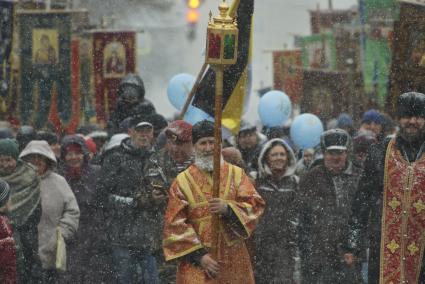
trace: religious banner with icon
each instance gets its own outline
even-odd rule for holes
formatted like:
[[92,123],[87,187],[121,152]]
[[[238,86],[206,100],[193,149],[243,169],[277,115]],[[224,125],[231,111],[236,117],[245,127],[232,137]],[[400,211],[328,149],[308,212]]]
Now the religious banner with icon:
[[4,114],[7,110],[6,102],[9,95],[10,90],[11,68],[10,56],[12,48],[13,32],[13,26],[14,2],[8,1],[0,0],[0,112],[4,117]]
[[303,77],[301,54],[301,50],[286,50],[284,51],[274,51],[273,54],[274,87],[275,90],[281,90],[285,92],[291,99],[292,103],[298,103],[302,95],[302,81]]
[[48,126],[49,120],[52,116],[56,116],[60,124],[55,124],[56,130],[60,131],[67,127],[73,116],[72,107],[72,100],[74,99],[71,93],[71,18],[69,12],[61,11],[35,11],[23,10],[18,13],[20,29],[21,67],[21,92],[18,104],[19,104],[21,124],[27,124],[32,125],[39,129]]
[[304,68],[319,69],[336,70],[336,51],[335,40],[333,35],[329,33],[324,33],[322,34],[318,34],[302,37],[298,39],[302,54],[302,59]]
[[112,112],[116,104],[116,92],[120,81],[126,74],[135,72],[135,32],[131,31],[95,31],[92,36],[93,44],[93,64],[96,105],[96,110],[97,122],[101,124],[106,122],[110,113]]
[[404,92],[411,91],[425,92],[425,3],[412,1],[400,1],[400,20],[394,22],[394,36],[393,47],[391,67],[390,90],[390,94],[387,99],[387,110],[394,111],[397,97]]
[[[349,73],[341,71],[341,72],[320,70],[303,70],[303,96],[300,105],[302,113],[307,112],[317,115],[322,121],[328,121],[329,119],[337,117],[340,113],[344,112],[353,113],[359,107],[356,105],[362,103],[357,91],[361,88],[361,85],[351,85],[350,82],[351,78]],[[352,80],[357,82],[360,75],[359,74]],[[337,84],[334,82],[340,82]]]

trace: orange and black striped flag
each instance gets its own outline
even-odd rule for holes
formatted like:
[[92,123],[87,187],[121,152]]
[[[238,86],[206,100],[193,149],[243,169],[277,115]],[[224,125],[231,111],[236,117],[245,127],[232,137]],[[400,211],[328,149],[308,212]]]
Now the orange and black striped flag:
[[[245,100],[250,91],[250,76],[252,41],[252,30],[254,6],[254,0],[242,0],[240,1],[234,1],[230,10],[237,9],[237,22],[239,31],[238,40],[238,54],[236,64],[230,66],[224,71],[223,94],[223,107],[222,122],[223,126],[229,129],[233,134],[238,133]],[[194,98],[193,105],[201,109],[212,116],[214,116],[215,77],[215,71],[211,68],[209,68],[201,81]],[[233,6],[238,4],[238,8]]]

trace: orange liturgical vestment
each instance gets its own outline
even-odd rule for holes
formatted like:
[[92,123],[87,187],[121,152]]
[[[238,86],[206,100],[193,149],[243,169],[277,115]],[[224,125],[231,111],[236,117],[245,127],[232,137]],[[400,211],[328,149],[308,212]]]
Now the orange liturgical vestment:
[[[242,169],[226,162],[221,167],[220,180],[220,198],[224,200],[237,218],[221,217],[219,222],[218,253],[217,260],[220,266],[220,273],[216,279],[210,279],[201,268],[190,263],[184,256],[202,248],[207,250],[211,250],[212,234],[212,216],[209,210],[208,202],[212,197],[212,176],[208,173],[204,172],[194,165],[178,175],[170,189],[168,206],[165,217],[163,247],[166,260],[178,260],[177,284],[200,284],[204,283],[219,284],[247,284],[254,283],[254,277],[249,255],[244,240],[251,235],[264,209],[265,204]],[[236,223],[231,219],[237,219]]]
[[422,260],[425,246],[424,240],[425,232],[425,155],[420,159],[413,163],[409,163],[395,146],[394,138],[389,144],[385,161],[384,190],[381,243],[380,284],[403,283],[418,283],[422,264]]

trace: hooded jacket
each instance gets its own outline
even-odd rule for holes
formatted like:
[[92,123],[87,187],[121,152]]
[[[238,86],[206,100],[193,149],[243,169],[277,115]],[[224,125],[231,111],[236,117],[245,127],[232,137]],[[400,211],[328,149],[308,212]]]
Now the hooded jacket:
[[[296,167],[296,158],[291,148],[284,140],[276,138],[266,142],[260,152],[258,160],[258,176],[256,182],[256,189],[266,202],[266,208],[254,234],[255,246],[255,273],[257,283],[286,283],[292,283],[295,266],[296,246],[296,217],[295,204],[299,178],[294,174]],[[285,174],[279,179],[273,179],[273,175],[269,167],[266,162],[266,155],[275,145],[280,145],[284,147],[286,151],[288,159]]]
[[[55,173],[49,169],[46,173],[41,176],[40,186],[42,209],[42,215],[38,227],[39,254],[43,269],[55,269],[57,239],[56,230],[59,228],[65,240],[69,241],[77,231],[78,227],[80,212],[76,199],[71,189],[65,179],[61,176]],[[47,142],[34,140],[29,143],[21,153],[20,158],[24,158],[29,155],[34,154],[40,155],[51,161],[51,168],[56,164],[56,159],[54,154]]]

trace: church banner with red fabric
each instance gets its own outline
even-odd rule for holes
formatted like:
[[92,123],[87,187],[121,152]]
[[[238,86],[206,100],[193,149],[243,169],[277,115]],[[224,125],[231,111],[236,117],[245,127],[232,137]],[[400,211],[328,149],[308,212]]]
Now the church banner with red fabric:
[[92,36],[93,42],[93,66],[95,94],[95,105],[97,122],[102,124],[106,122],[109,115],[115,107],[117,99],[116,94],[117,88],[122,78],[128,73],[134,73],[136,60],[135,57],[135,31],[95,31]]
[[302,59],[301,54],[301,50],[287,50],[283,51],[274,51],[273,54],[274,90],[281,90],[285,92],[291,99],[292,103],[298,103],[302,95],[303,80]]

